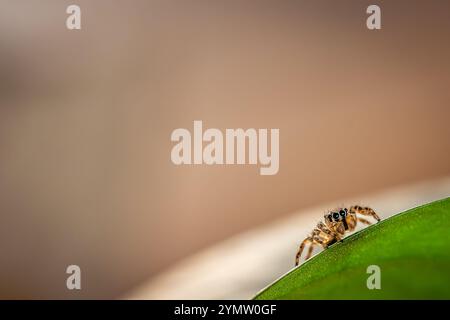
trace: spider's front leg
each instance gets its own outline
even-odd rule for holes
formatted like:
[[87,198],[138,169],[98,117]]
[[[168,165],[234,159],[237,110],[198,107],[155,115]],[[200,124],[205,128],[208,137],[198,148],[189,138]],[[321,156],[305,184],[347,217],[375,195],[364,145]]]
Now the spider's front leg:
[[304,239],[301,244],[296,255],[295,264],[295,266],[298,266],[301,255],[306,245],[306,244],[310,243],[312,247],[313,239],[310,237],[308,237]]
[[315,245],[320,245],[324,247],[324,243],[320,236],[314,235],[313,233],[313,235],[306,238],[301,244],[297,253],[295,263],[296,267],[299,263],[301,255],[306,245],[306,244],[310,243],[310,248],[309,246],[308,252],[306,256],[305,261],[309,259],[312,253],[313,249]]
[[[324,223],[320,222],[319,222],[316,229],[320,231],[318,235],[320,239],[319,244],[325,249],[329,248],[328,247],[328,243],[341,242],[343,241],[342,237],[339,234],[339,233],[332,230],[327,227]],[[320,232],[322,232],[325,234],[320,234]]]
[[311,257],[314,247],[314,243],[315,245],[314,241],[310,246],[308,250],[307,254],[305,258],[305,261],[309,259]]
[[[381,220],[374,210],[369,207],[362,207],[357,205],[349,208],[349,212],[366,216],[370,216],[379,221]],[[359,221],[364,222],[362,223],[368,222],[367,220],[359,218]]]
[[369,221],[363,218],[357,217],[357,221],[367,225],[371,225],[372,223]]
[[323,232],[328,235],[331,236],[333,236],[333,232],[322,222],[319,222],[317,225],[316,229],[317,229],[322,232]]

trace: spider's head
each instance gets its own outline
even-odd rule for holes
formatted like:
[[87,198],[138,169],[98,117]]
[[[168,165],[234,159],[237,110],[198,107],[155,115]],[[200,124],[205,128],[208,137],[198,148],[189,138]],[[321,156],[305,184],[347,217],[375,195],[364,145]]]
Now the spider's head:
[[348,212],[347,208],[341,208],[331,211],[324,215],[325,221],[328,223],[326,224],[336,223],[342,221],[344,221],[347,216]]

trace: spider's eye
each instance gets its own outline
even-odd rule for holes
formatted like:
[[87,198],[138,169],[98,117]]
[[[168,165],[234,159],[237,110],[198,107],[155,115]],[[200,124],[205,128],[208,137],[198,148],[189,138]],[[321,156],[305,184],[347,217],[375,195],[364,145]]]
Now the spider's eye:
[[333,212],[332,215],[333,215],[333,219],[336,221],[339,221],[339,213],[337,212]]
[[332,222],[332,215],[330,214],[328,215],[327,216],[328,221],[329,219],[329,222]]
[[341,209],[339,213],[342,217],[345,217],[346,215],[346,211],[343,209]]

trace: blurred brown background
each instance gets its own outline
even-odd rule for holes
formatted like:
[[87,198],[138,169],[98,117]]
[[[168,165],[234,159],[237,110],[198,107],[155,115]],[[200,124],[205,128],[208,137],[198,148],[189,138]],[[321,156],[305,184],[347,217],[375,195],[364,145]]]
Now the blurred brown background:
[[[197,250],[239,232],[302,208],[393,186],[450,174],[450,89],[450,4],[446,1],[144,1],[47,1],[1,0],[0,11],[0,298],[113,298]],[[192,130],[193,120],[202,120],[205,128],[280,128],[280,172],[274,176],[260,176],[256,166],[175,166],[170,162],[171,130],[182,127]],[[68,264],[78,264],[82,270],[83,289],[79,292],[67,291],[65,270]],[[382,31],[368,31],[365,25],[367,5],[377,3],[382,8]],[[66,30],[66,7],[75,2],[82,9],[82,31]]]

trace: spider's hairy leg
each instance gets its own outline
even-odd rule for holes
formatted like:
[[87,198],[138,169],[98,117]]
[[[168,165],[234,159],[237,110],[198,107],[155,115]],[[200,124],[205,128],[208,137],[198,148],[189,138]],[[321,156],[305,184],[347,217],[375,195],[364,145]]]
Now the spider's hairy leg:
[[295,264],[295,266],[298,266],[301,255],[306,245],[306,244],[310,243],[312,247],[313,239],[310,237],[308,237],[304,239],[300,246],[296,255]]
[[349,208],[349,212],[351,213],[362,214],[360,215],[370,216],[374,218],[378,221],[380,221],[381,220],[379,216],[376,214],[374,210],[369,207],[362,207],[357,205]]
[[328,235],[332,236],[333,234],[333,233],[323,222],[319,222],[317,225],[317,229],[318,229],[323,232],[327,234]]
[[312,240],[312,242],[310,246],[307,254],[305,258],[305,261],[309,259],[311,256],[313,249],[315,245],[319,245],[325,248],[325,244],[327,240],[328,239],[323,238],[324,235],[327,236],[327,234],[320,234],[320,232],[318,229],[313,230],[313,234],[315,234],[318,230],[319,232],[319,234],[313,235]]
[[337,242],[343,242],[343,234],[342,236],[338,233],[334,233],[334,239],[333,239],[323,247],[326,249],[331,245]]
[[358,217],[357,220],[362,223],[367,225],[371,225],[372,223],[369,221],[363,218]]
[[349,214],[346,218],[349,229],[347,230],[352,231],[356,228],[357,223],[357,219],[356,214]]
[[[319,231],[317,234],[321,239],[322,240],[317,242],[325,249],[329,248],[328,247],[328,243],[333,243],[338,241],[342,241],[342,237],[336,232],[332,230],[322,222],[319,222],[316,229],[315,230]],[[322,231],[325,234],[321,234]]]
[[312,243],[309,248],[307,254],[305,258],[305,261],[309,259],[311,257],[314,246],[314,243]]

